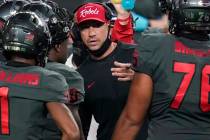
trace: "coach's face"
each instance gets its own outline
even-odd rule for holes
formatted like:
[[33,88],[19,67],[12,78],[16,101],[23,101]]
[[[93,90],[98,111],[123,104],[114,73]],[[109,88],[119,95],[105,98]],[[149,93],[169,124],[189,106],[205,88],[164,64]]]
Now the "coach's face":
[[102,22],[94,20],[87,20],[89,21],[85,21],[79,24],[79,27],[81,35],[82,40],[86,47],[88,47],[89,50],[94,51],[95,51],[101,48],[107,37],[108,36],[109,24],[107,23]]

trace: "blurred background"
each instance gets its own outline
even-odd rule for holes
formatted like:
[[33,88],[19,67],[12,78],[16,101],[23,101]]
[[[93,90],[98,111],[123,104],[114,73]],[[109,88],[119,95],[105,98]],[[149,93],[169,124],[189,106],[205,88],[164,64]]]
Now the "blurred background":
[[[158,1],[160,0],[136,0],[136,4],[134,8],[135,11],[139,14],[150,19],[154,19],[160,17],[161,15],[161,13],[158,7]],[[85,2],[105,2],[110,0],[52,0],[58,3],[61,7],[65,7],[66,8],[71,12],[73,12],[75,8],[79,6],[81,4]],[[5,0],[0,0],[0,4],[1,3]],[[32,1],[34,0],[30,0]]]

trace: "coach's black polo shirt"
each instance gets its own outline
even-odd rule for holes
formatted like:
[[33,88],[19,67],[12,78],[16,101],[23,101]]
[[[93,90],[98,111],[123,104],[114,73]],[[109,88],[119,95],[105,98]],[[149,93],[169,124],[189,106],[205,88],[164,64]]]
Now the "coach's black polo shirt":
[[91,117],[93,115],[95,119],[99,124],[99,127],[97,133],[97,140],[110,140],[116,123],[124,106],[126,102],[129,90],[130,82],[122,82],[118,81],[116,77],[112,76],[111,69],[114,65],[114,61],[126,63],[132,63],[133,61],[134,46],[118,43],[117,47],[110,55],[105,58],[101,60],[95,60],[90,57],[78,68],[79,73],[83,76],[85,84],[85,90],[86,94],[84,103],[80,106],[80,113],[84,131],[85,135],[87,136],[89,128]]

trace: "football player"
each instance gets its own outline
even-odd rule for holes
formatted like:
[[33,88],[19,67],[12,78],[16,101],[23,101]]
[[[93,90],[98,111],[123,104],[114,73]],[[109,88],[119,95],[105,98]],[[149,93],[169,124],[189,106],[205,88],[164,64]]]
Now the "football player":
[[[81,123],[80,118],[78,112],[78,107],[80,103],[84,100],[84,88],[83,79],[77,71],[73,69],[66,65],[65,64],[66,61],[69,56],[72,43],[70,35],[71,21],[72,17],[71,16],[67,11],[66,9],[59,7],[57,3],[51,1],[43,2],[37,1],[39,2],[33,2],[25,6],[24,5],[23,11],[33,11],[37,13],[40,17],[47,22],[50,32],[52,36],[52,42],[49,49],[48,60],[48,62],[45,67],[46,68],[50,70],[55,71],[63,75],[64,76],[69,87],[68,91],[70,92],[66,95],[68,97],[69,101],[67,104],[70,109],[71,110],[76,121],[79,126],[80,129],[81,139],[85,138],[83,136],[83,135]],[[46,126],[46,131],[44,131],[44,139],[55,140],[60,140],[61,138],[61,132],[56,125],[50,116],[49,115],[48,123]]]
[[1,130],[0,135],[0,140],[42,140],[44,127],[46,123],[47,112],[50,112],[52,117],[60,128],[62,132],[62,140],[68,140],[70,139],[79,140],[79,131],[75,121],[71,113],[65,105],[64,103],[68,101],[65,95],[68,91],[68,86],[63,76],[58,73],[42,68],[45,64],[51,38],[48,27],[35,13],[27,12],[22,12],[16,14],[8,19],[3,29],[3,54],[7,61],[5,65],[3,63],[0,67],[0,96],[1,112],[0,117],[1,121],[0,126]]
[[167,0],[164,5],[168,7],[169,13],[170,29],[170,34],[148,34],[142,37],[139,43],[139,55],[138,64],[135,69],[136,73],[133,80],[128,101],[120,118],[114,133],[113,140],[134,140],[136,134],[141,127],[147,112],[150,120],[147,140],[163,140],[167,139],[174,140],[209,140],[210,134],[210,108],[209,97],[210,51],[210,42],[208,34],[210,33],[210,0]]

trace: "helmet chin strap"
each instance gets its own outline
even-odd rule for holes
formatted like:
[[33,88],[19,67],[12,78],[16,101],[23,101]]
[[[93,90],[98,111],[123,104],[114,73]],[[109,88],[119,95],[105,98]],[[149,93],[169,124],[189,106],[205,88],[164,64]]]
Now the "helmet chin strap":
[[107,51],[111,44],[111,40],[109,36],[110,31],[110,27],[109,27],[106,40],[104,42],[101,47],[97,50],[91,51],[93,50],[88,49],[88,52],[92,55],[96,57],[100,57],[101,56]]

